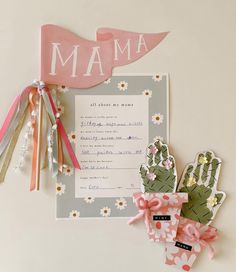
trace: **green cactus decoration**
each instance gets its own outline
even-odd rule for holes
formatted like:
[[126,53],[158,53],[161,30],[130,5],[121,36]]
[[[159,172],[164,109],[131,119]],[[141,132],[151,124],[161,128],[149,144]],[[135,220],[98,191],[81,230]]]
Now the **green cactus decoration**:
[[141,166],[140,171],[141,176],[143,181],[143,186],[144,192],[175,192],[177,184],[177,178],[175,161],[173,156],[169,155],[169,150],[167,145],[158,140],[154,144],[150,144],[148,148],[147,156],[148,160],[147,159],[147,164]]
[[178,189],[179,192],[187,192],[189,196],[189,202],[184,204],[182,208],[181,214],[182,216],[207,225],[211,223],[217,211],[223,202],[226,196],[224,192],[217,191],[217,186],[220,170],[221,164],[221,160],[215,156],[213,152],[208,151],[203,153],[199,153],[196,158],[195,162],[187,165],[184,171],[179,184]]

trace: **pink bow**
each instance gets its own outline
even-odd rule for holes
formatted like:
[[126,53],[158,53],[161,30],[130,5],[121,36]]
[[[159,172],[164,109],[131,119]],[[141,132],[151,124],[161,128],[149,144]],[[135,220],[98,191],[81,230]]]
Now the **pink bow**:
[[157,212],[162,206],[162,202],[160,199],[156,198],[154,198],[150,200],[146,200],[142,197],[140,197],[136,199],[136,205],[139,210],[139,212],[135,217],[131,218],[128,222],[128,224],[132,224],[143,218],[144,218],[145,223],[147,230],[148,233],[152,232],[151,231],[151,224],[150,219],[151,221],[151,216],[152,212]]
[[190,223],[188,224],[182,228],[179,228],[178,233],[178,237],[180,237],[186,241],[193,242],[197,242],[204,247],[207,247],[208,249],[208,255],[210,259],[212,259],[214,255],[215,252],[213,246],[212,248],[211,242],[217,239],[218,237],[217,233],[216,231],[212,232],[208,232],[206,231],[202,233],[200,233],[199,229],[195,226],[192,224]]

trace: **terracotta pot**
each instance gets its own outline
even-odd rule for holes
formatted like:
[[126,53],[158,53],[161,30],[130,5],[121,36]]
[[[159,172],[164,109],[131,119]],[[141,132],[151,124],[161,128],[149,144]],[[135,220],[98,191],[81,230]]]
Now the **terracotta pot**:
[[[180,218],[179,225],[176,238],[174,242],[170,243],[166,243],[165,253],[166,257],[165,263],[169,265],[173,265],[185,271],[190,271],[191,268],[198,255],[204,250],[207,245],[206,240],[209,243],[217,238],[217,231],[214,227],[206,225],[201,224],[195,221],[181,217]],[[189,239],[189,237],[184,234],[184,230],[187,225],[190,225],[194,227],[200,235],[201,242],[199,239]]]
[[150,219],[150,230],[147,229],[148,236],[150,240],[157,242],[171,242],[175,239],[179,222],[181,209],[182,208],[182,204],[188,201],[188,193],[143,193],[139,192],[134,194],[133,199],[136,204],[137,208],[138,206],[137,200],[141,197],[147,201],[150,201],[154,199],[157,199],[161,201],[161,207],[156,211],[149,210],[151,211]]

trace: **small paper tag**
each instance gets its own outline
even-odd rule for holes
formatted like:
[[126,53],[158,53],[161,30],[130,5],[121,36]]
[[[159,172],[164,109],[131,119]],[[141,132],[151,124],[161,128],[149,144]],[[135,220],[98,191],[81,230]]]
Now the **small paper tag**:
[[153,215],[153,220],[156,221],[170,221],[171,220],[171,216],[169,215]]
[[186,244],[176,241],[175,246],[186,250],[191,251],[192,250],[192,246]]

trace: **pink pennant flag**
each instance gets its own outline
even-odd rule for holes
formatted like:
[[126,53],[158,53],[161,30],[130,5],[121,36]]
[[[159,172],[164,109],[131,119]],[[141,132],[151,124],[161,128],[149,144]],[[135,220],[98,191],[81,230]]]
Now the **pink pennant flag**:
[[73,33],[58,26],[52,25],[44,25],[41,29],[41,80],[49,84],[65,85],[69,87],[82,88],[88,88],[98,84],[109,78],[112,74],[113,67],[124,65],[132,62],[142,57],[161,42],[169,32],[150,34],[146,34],[130,32],[108,28],[101,28],[97,30],[97,41],[91,41],[84,39]]

